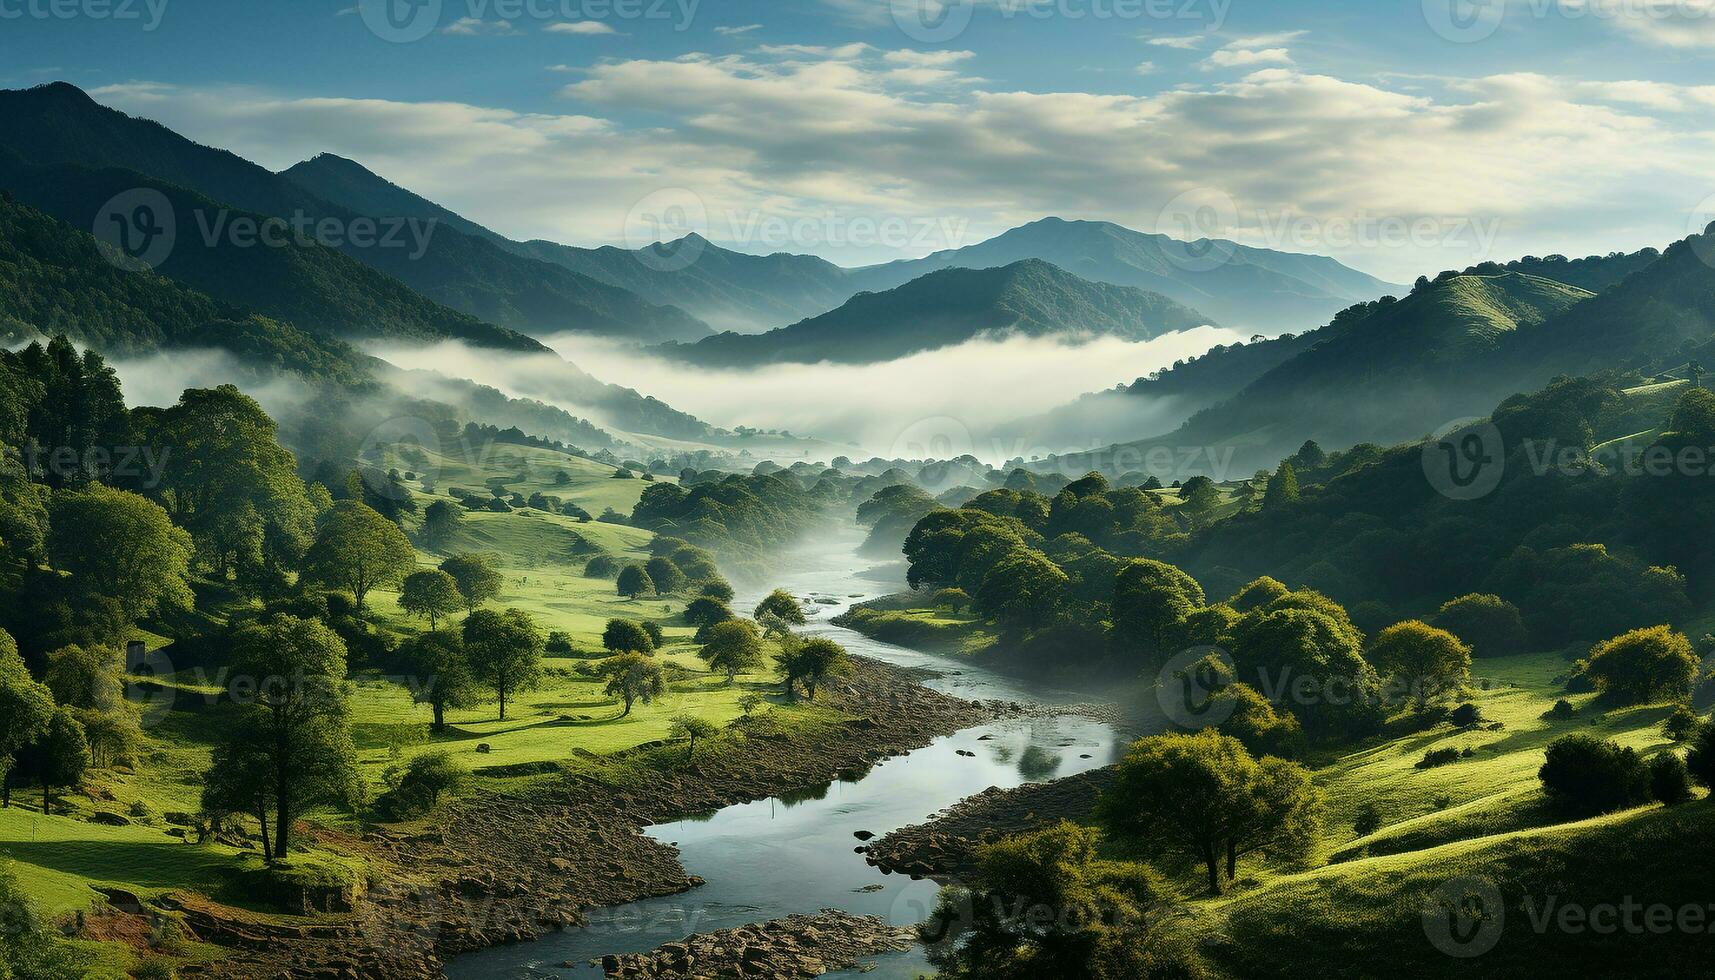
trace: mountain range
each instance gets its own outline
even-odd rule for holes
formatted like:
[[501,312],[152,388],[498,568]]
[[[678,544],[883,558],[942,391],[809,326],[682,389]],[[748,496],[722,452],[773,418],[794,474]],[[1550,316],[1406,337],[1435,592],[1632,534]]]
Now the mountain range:
[[884,292],[859,294],[833,311],[763,334],[723,333],[689,345],[667,345],[653,349],[669,357],[707,367],[746,367],[783,362],[876,363],[980,338],[1051,337],[1075,342],[1105,336],[1138,341],[1210,323],[1209,318],[1166,297],[1138,289],[1088,281],[1041,260],[1030,259],[991,269],[945,268]]

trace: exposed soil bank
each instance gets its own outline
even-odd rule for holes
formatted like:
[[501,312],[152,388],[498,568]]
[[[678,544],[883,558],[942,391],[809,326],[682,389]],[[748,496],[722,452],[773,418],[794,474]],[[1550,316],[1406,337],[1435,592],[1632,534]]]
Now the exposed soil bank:
[[600,963],[606,976],[623,980],[654,980],[658,978],[690,978],[696,980],[761,977],[789,980],[809,978],[858,965],[865,957],[909,949],[915,942],[915,930],[890,926],[877,917],[857,916],[835,909],[824,909],[816,915],[796,915],[738,928],[691,936],[681,941],[667,943],[648,953],[604,957]]
[[1112,782],[1114,771],[1110,766],[1044,783],[1028,784],[1010,789],[992,788],[956,804],[931,821],[897,830],[872,842],[865,853],[869,863],[887,872],[940,879],[967,879],[975,870],[975,851],[982,844],[1008,836],[1034,831],[1065,818],[1079,823],[1092,817],[1097,796]]
[[256,930],[243,912],[227,917],[201,902],[197,935],[236,948],[234,955],[196,972],[221,977],[416,978],[440,976],[443,958],[495,945],[530,940],[583,922],[586,910],[685,891],[702,883],[680,866],[676,849],[641,834],[642,827],[854,776],[883,759],[925,746],[938,737],[1027,710],[1017,704],[969,702],[923,687],[920,673],[856,657],[854,672],[821,696],[824,702],[855,718],[835,730],[796,735],[769,733],[743,739],[732,749],[618,785],[589,774],[573,776],[561,789],[530,797],[493,795],[449,806],[438,830],[411,835],[374,832],[351,844],[369,858],[376,880],[358,916],[288,930]]

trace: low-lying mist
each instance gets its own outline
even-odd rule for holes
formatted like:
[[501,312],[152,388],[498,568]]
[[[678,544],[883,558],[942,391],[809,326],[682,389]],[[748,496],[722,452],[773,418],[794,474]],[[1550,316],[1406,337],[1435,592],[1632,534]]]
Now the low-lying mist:
[[[976,341],[874,365],[784,364],[745,370],[711,370],[664,361],[619,343],[570,334],[547,341],[567,360],[605,382],[632,387],[719,426],[785,430],[851,447],[850,455],[920,458],[970,453],[994,463],[1014,456],[1104,445],[1112,441],[1154,435],[1179,423],[1170,405],[1091,399],[1088,410],[1065,409],[1038,425],[1032,417],[1204,351],[1215,344],[1242,339],[1233,331],[1207,326],[1139,343],[1106,338],[1075,346],[1037,338]],[[600,414],[563,396],[564,363],[546,355],[520,355],[441,344],[430,347],[377,349],[374,353],[401,367],[465,377],[519,397],[535,398],[601,421]]]

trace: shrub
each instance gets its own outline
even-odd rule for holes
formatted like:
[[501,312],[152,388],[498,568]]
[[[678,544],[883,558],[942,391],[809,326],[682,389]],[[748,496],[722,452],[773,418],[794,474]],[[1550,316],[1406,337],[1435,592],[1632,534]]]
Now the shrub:
[[1676,743],[1688,742],[1696,736],[1701,726],[1701,722],[1697,715],[1686,705],[1678,705],[1670,715],[1663,722],[1662,733],[1665,737]]
[[1421,760],[1414,767],[1418,769],[1428,769],[1448,765],[1458,761],[1461,757],[1460,749],[1452,748],[1444,748],[1427,751]]
[[1668,751],[1657,755],[1649,764],[1650,791],[1653,798],[1668,806],[1673,806],[1689,801],[1692,797],[1690,777],[1686,764],[1676,752]]
[[1587,815],[1609,812],[1642,802],[1650,797],[1648,773],[1636,751],[1586,734],[1563,736],[1549,745],[1546,759],[1538,774],[1544,789],[1554,803],[1569,812]]
[[1442,606],[1434,618],[1434,625],[1450,632],[1472,647],[1473,655],[1479,658],[1498,657],[1522,651],[1527,643],[1527,636],[1521,615],[1517,607],[1498,596],[1486,594],[1470,594],[1449,601]]
[[1689,771],[1696,781],[1709,788],[1715,789],[1715,723],[1708,723],[1701,726],[1686,760]]
[[549,653],[564,656],[573,652],[573,646],[571,642],[570,634],[564,631],[551,631],[548,635],[544,649]]
[[602,554],[591,559],[585,566],[584,577],[598,579],[613,579],[619,574],[621,567],[618,561],[610,555]]
[[1378,807],[1372,801],[1360,807],[1353,820],[1353,830],[1356,836],[1362,837],[1370,835],[1381,827],[1383,819]]
[[1465,702],[1456,707],[1449,715],[1449,721],[1458,728],[1469,728],[1481,724],[1484,720],[1480,709],[1471,702]]
[[1545,718],[1560,721],[1569,720],[1575,716],[1576,711],[1572,704],[1565,699],[1559,699],[1551,709],[1544,714]]
[[398,821],[415,819],[430,812],[443,795],[456,791],[469,777],[468,771],[445,751],[431,751],[412,758],[403,771],[391,768],[383,776],[393,787],[377,799],[377,808],[387,819]]

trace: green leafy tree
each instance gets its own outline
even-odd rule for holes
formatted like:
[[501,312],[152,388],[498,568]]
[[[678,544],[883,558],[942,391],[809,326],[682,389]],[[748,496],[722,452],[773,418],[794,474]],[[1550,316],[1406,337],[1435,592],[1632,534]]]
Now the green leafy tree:
[[1265,510],[1274,509],[1298,501],[1300,494],[1296,472],[1291,461],[1284,461],[1270,478],[1263,496],[1263,506]]
[[344,641],[321,622],[279,614],[266,621],[243,626],[232,639],[234,697],[240,708],[225,734],[227,762],[257,763],[269,778],[267,803],[272,806],[274,858],[283,861],[289,856],[293,824],[307,810],[322,803],[355,807],[361,795],[344,688],[347,661]]
[[1624,703],[1637,704],[1663,700],[1680,700],[1689,696],[1691,686],[1701,664],[1688,638],[1666,626],[1634,630],[1596,645],[1582,673],[1601,690]]
[[666,691],[666,678],[660,664],[653,658],[637,653],[622,653],[603,662],[599,667],[600,674],[607,679],[605,694],[620,698],[624,706],[622,717],[630,714],[636,701],[648,704]]
[[402,645],[401,656],[411,672],[410,691],[415,702],[428,705],[433,712],[433,728],[438,731],[445,729],[445,714],[448,709],[474,708],[482,701],[482,685],[465,655],[462,633],[441,630],[417,637]]
[[500,611],[482,609],[471,613],[464,622],[462,631],[465,654],[475,674],[497,692],[500,720],[505,720],[508,694],[533,689],[541,680],[545,639],[528,613],[516,609]]
[[458,530],[462,526],[463,516],[462,509],[449,501],[434,501],[425,508],[421,530],[425,543],[431,551],[440,551]]
[[711,598],[724,604],[729,603],[734,599],[735,593],[732,586],[724,580],[716,580],[703,582],[699,589],[699,596]]
[[453,577],[459,593],[463,598],[467,612],[473,612],[485,602],[497,597],[503,584],[503,577],[489,557],[476,554],[463,554],[450,557],[442,562],[440,569]]
[[689,743],[687,757],[694,760],[697,740],[712,738],[719,734],[719,728],[713,723],[696,715],[682,714],[674,717],[671,721],[668,734],[669,739],[686,739]]
[[645,568],[656,591],[662,594],[676,593],[684,589],[688,582],[687,577],[669,557],[657,556],[648,560]]
[[1470,684],[1471,648],[1454,635],[1416,620],[1408,620],[1389,627],[1376,636],[1366,658],[1378,669],[1404,683],[1421,710],[1434,702],[1457,694]]
[[456,580],[446,572],[437,569],[414,572],[404,578],[398,603],[407,613],[429,619],[431,633],[438,628],[438,620],[444,616],[450,616],[465,607],[465,601],[458,589]]
[[1181,570],[1159,561],[1139,559],[1123,567],[1114,580],[1111,606],[1116,638],[1155,653],[1164,652],[1182,644],[1185,622],[1205,604],[1204,592],[1197,582]]
[[631,564],[622,569],[619,573],[616,583],[617,594],[633,599],[656,591],[656,586],[648,572],[641,565]]
[[1491,594],[1469,594],[1449,601],[1441,606],[1434,619],[1435,625],[1452,633],[1471,646],[1473,656],[1479,658],[1503,656],[1523,651],[1529,640],[1519,609],[1510,602]]
[[795,697],[797,685],[802,685],[808,698],[814,700],[818,686],[831,677],[849,674],[853,665],[844,648],[834,641],[823,637],[807,638],[791,637],[782,642],[782,651],[776,655],[776,662],[784,678],[787,694]]
[[272,864],[276,859],[271,822],[275,804],[275,779],[268,747],[245,737],[244,727],[235,724],[230,734],[220,739],[213,748],[210,770],[204,775],[201,802],[202,813],[213,825],[224,825],[230,816],[239,815],[257,820],[264,860]]
[[976,595],[982,613],[1006,624],[1035,629],[1053,622],[1064,607],[1070,582],[1066,573],[1040,552],[1023,548],[1010,554],[993,567],[983,579]]
[[1686,759],[1688,768],[1693,778],[1703,786],[1715,790],[1715,722],[1705,722],[1694,738]]
[[1635,750],[1594,736],[1580,733],[1562,737],[1549,744],[1539,775],[1544,791],[1551,801],[1567,812],[1581,816],[1610,812],[1647,801],[1650,796],[1648,770]]
[[76,786],[93,763],[84,729],[73,710],[62,706],[56,709],[37,741],[26,748],[20,757],[24,767],[42,788],[43,812],[49,812],[53,788]]
[[302,573],[308,580],[333,588],[343,588],[352,593],[359,615],[364,612],[366,596],[374,588],[398,585],[416,566],[416,554],[409,541],[397,525],[360,501],[345,500],[337,503],[323,517],[315,541],[304,558]]
[[686,623],[700,628],[707,627],[733,619],[734,614],[725,601],[709,596],[702,596],[690,601],[683,614]]
[[194,600],[187,583],[194,546],[189,534],[173,525],[162,507],[136,494],[100,485],[90,485],[86,490],[57,492],[50,502],[49,557],[56,568],[71,575],[73,586],[85,595],[113,600],[126,618],[137,621],[159,610],[189,608]]
[[635,621],[615,618],[607,621],[603,634],[602,640],[604,648],[615,653],[626,652],[651,653],[657,648],[654,639],[641,623]]
[[11,774],[19,752],[42,737],[55,711],[55,704],[48,688],[34,679],[23,661],[11,636],[0,630],[0,804],[9,806]]
[[1223,891],[1223,863],[1231,876],[1239,856],[1261,850],[1288,855],[1299,853],[1312,838],[1320,802],[1305,770],[1293,763],[1270,758],[1259,764],[1237,739],[1209,730],[1194,733],[1153,736],[1134,743],[1118,766],[1114,782],[1098,801],[1099,814],[1114,833],[1155,846],[1180,851],[1204,864],[1211,893]]
[[775,589],[758,604],[753,613],[755,620],[762,621],[765,617],[774,619],[791,626],[803,626],[807,621],[803,608],[796,598],[784,589]]
[[1651,759],[1648,765],[1651,796],[1665,805],[1674,806],[1690,801],[1693,797],[1689,773],[1685,762],[1676,752],[1666,751]]
[[699,655],[712,669],[725,671],[728,685],[734,683],[737,673],[751,673],[763,664],[763,641],[760,631],[753,622],[733,619],[710,625],[708,641],[700,648]]

